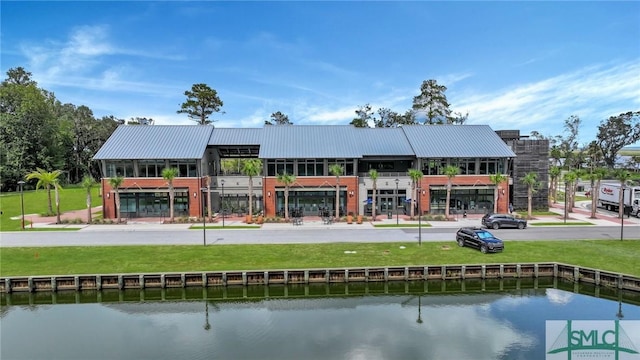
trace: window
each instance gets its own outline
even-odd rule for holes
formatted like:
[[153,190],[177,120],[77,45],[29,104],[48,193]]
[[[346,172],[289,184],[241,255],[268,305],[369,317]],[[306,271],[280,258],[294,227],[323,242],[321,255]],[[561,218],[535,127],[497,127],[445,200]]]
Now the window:
[[324,167],[323,166],[323,159],[301,159],[297,161],[298,163],[298,171],[297,176],[322,176]]
[[165,166],[165,162],[162,160],[138,160],[138,177],[161,177],[162,170]]
[[133,160],[122,160],[120,161],[111,161],[107,162],[107,177],[134,177],[133,164]]
[[275,160],[267,160],[267,176],[277,176],[286,172],[288,174],[295,175],[294,170],[294,160],[277,159]]
[[423,174],[434,175],[440,175],[444,173],[444,168],[446,167],[447,163],[446,159],[438,158],[434,159],[427,159],[423,163],[422,170]]
[[175,160],[171,160],[169,166],[171,168],[178,168],[178,177],[197,177],[197,160],[181,160],[177,161]]
[[344,159],[331,159],[328,163],[327,174],[328,176],[332,176],[328,169],[333,165],[336,164],[340,165],[343,169],[343,176],[349,176],[354,175],[354,168],[353,161],[348,161]]

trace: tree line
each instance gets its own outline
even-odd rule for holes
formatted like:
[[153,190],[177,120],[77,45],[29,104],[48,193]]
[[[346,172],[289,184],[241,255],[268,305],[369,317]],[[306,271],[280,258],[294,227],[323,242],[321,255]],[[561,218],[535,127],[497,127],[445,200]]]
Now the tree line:
[[[80,183],[85,176],[100,178],[99,166],[90,160],[119,125],[125,124],[125,120],[112,116],[94,117],[91,109],[83,105],[79,106],[58,101],[53,93],[39,87],[31,78],[32,74],[21,67],[7,70],[7,77],[0,85],[0,146],[3,150],[0,159],[0,191],[17,190],[18,181],[24,180],[25,175],[39,169],[60,170],[61,182]],[[550,158],[555,159],[560,155],[567,170],[598,164],[613,169],[620,150],[624,147],[640,140],[640,111],[629,111],[602,121],[598,127],[597,138],[584,146],[577,142],[581,121],[578,116],[572,115],[565,122],[565,135],[546,136],[535,131],[531,133],[532,139],[549,139],[551,145]],[[419,94],[414,97],[412,107],[402,113],[386,108],[379,108],[375,112],[369,104],[359,106],[350,124],[357,127],[394,127],[413,124],[435,125],[440,124],[465,124],[470,114],[452,113],[446,95],[447,87],[432,79],[422,82]],[[223,103],[216,90],[203,83],[197,83],[184,93],[186,100],[176,112],[180,114],[185,114],[199,125],[211,124],[217,120],[212,118],[214,113],[224,114]],[[275,111],[264,125],[293,125],[288,116],[280,111]],[[153,125],[153,118],[137,117],[127,121],[127,125]]]

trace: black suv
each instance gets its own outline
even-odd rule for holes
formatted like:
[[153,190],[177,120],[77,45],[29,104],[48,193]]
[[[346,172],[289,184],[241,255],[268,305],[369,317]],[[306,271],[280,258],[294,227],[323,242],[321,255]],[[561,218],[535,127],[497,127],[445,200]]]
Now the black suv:
[[464,227],[458,230],[456,234],[456,241],[460,247],[468,246],[479,249],[482,253],[493,252],[502,252],[504,249],[504,245],[502,240],[496,237],[490,232],[480,228]]
[[490,214],[483,215],[482,221],[482,225],[488,228],[498,229],[503,228],[514,228],[523,229],[527,227],[527,222],[525,219],[521,219],[509,214]]

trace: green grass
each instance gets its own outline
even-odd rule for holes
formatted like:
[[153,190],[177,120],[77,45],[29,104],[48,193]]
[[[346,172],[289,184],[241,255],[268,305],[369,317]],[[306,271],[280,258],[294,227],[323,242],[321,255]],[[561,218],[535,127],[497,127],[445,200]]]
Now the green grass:
[[[640,276],[640,240],[623,241],[609,240],[575,240],[571,241],[532,241],[506,242],[506,252],[495,254],[482,254],[476,250],[468,248],[460,248],[453,242],[427,242],[420,247],[415,243],[354,243],[251,245],[183,246],[141,246],[85,247],[17,248],[3,248],[0,254],[0,276],[135,273],[166,272],[250,270],[395,266],[534,262],[559,262],[632,275]],[[357,252],[345,254],[346,250]]]
[[532,226],[575,226],[596,225],[594,224],[589,222],[579,221],[570,221],[566,222],[544,222],[530,223],[527,225]]
[[[20,230],[21,204],[20,192],[13,192],[0,194],[0,211],[2,211],[0,218],[0,231],[15,231]],[[47,190],[42,189],[35,191],[24,191],[25,226],[28,228],[30,223],[31,214],[46,214],[48,210]],[[81,209],[86,209],[86,193],[84,189],[72,186],[60,190],[60,209],[62,213]],[[98,194],[99,190],[97,186],[92,190],[92,207],[98,206],[102,205],[102,199]],[[52,206],[55,212],[55,195],[52,190]],[[16,217],[16,220],[11,220],[11,217]]]

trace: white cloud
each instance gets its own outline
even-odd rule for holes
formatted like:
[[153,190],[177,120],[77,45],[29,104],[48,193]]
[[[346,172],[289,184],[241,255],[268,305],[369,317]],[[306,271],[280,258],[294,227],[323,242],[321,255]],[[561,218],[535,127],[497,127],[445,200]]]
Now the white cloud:
[[[586,130],[593,130],[599,121],[616,114],[634,109],[624,108],[630,103],[637,106],[640,102],[640,82],[637,77],[640,72],[640,63],[634,61],[625,63],[599,65],[588,67],[537,82],[491,92],[467,96],[461,99],[453,99],[453,111],[470,112],[469,123],[488,124],[496,129],[507,128],[517,128],[533,130],[558,128],[571,114],[581,117]],[[555,131],[552,135],[558,135],[562,131]]]

